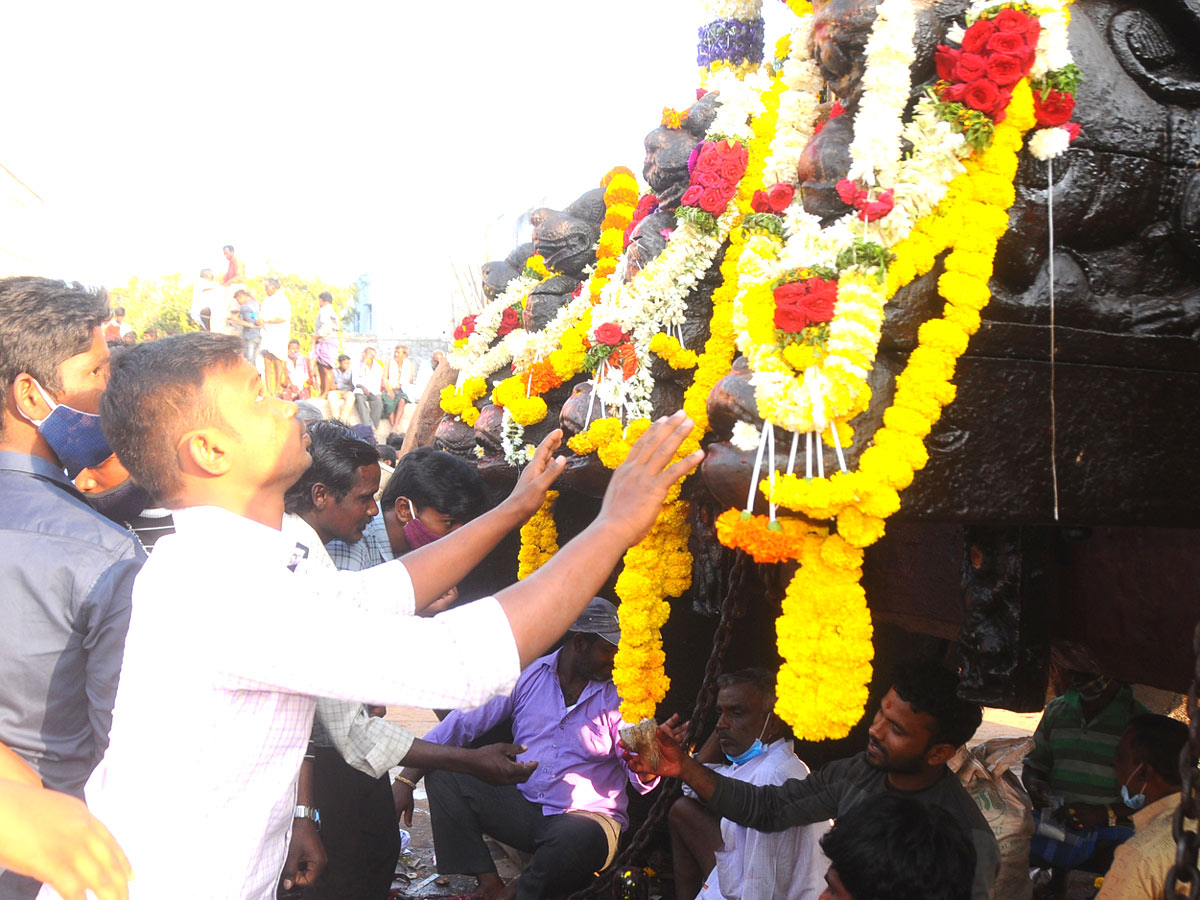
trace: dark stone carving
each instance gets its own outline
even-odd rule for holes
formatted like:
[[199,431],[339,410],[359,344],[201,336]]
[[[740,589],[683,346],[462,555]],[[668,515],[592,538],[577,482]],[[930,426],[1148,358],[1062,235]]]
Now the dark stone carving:
[[1043,707],[1046,690],[1046,675],[1049,656],[1049,557],[1053,536],[1037,529],[974,526],[966,529],[966,549],[962,567],[963,598],[965,613],[959,644],[961,667],[960,695],[977,702],[1022,711],[1037,711]]
[[541,254],[548,268],[555,272],[571,276],[578,280],[582,276],[584,267],[595,262],[594,246],[600,234],[600,227],[605,211],[602,187],[586,193],[565,210],[557,211],[543,208],[534,211],[529,219],[533,225],[533,245],[535,252]]

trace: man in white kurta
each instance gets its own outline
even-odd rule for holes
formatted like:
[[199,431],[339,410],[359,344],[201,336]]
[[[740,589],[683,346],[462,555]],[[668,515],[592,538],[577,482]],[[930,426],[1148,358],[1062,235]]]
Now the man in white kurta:
[[439,707],[472,706],[511,689],[522,667],[540,656],[578,616],[627,549],[648,533],[671,484],[697,466],[700,455],[670,461],[692,424],[681,413],[653,425],[614,474],[600,516],[535,574],[495,595],[427,620],[412,616],[455,584],[504,537],[536,511],[565,463],[551,458],[562,437],[556,430],[541,445],[508,499],[451,535],[393,562],[359,572],[295,577],[296,542],[281,535],[285,490],[312,464],[295,406],[268,395],[235,338],[196,332],[142,345],[117,358],[101,405],[102,426],[111,446],[137,481],[174,512],[176,534],[162,538],[134,585],[131,618],[108,750],[85,788],[88,803],[124,849],[135,873],[130,896],[136,900],[208,898],[272,900],[282,868],[296,804],[297,777],[311,727],[317,697]]

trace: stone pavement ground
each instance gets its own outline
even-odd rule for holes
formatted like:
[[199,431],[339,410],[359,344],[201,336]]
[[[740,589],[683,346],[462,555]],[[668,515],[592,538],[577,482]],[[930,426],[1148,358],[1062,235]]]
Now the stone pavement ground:
[[[393,894],[394,900],[428,900],[459,894],[468,894],[475,888],[475,879],[470,876],[455,875],[443,876],[437,872],[427,801],[422,785],[414,794],[416,803],[412,827],[404,829],[410,833],[410,841],[398,864]],[[1040,717],[1040,713],[1023,714],[997,709],[987,709],[984,721],[971,743],[973,745],[993,738],[1031,735]],[[388,709],[387,719],[401,723],[420,737],[438,722],[432,711],[398,707]],[[1085,873],[1073,873],[1068,886],[1067,900],[1087,900],[1096,893],[1091,883],[1094,877]],[[501,845],[488,840],[499,873],[506,881],[520,873],[520,867]],[[674,894],[670,887],[656,880],[652,884],[652,897]]]

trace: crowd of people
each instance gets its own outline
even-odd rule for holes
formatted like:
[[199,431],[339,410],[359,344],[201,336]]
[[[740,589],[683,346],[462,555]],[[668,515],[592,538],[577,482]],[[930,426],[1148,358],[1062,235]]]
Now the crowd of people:
[[[399,457],[310,403],[286,361],[277,392],[267,388],[244,337],[204,330],[110,352],[105,292],[39,278],[0,279],[0,898],[387,898],[400,851],[398,820],[411,822],[417,786],[424,780],[440,872],[474,875],[478,900],[563,897],[587,884],[612,861],[629,823],[627,791],[654,792],[670,777],[687,785],[668,815],[676,898],[971,900],[990,898],[1001,861],[996,834],[948,763],[975,733],[983,712],[958,696],[955,674],[931,661],[901,668],[873,714],[864,751],[810,772],[776,714],[773,675],[761,668],[726,672],[719,680],[713,735],[692,754],[677,716],[658,728],[655,754],[626,747],[612,674],[621,628],[617,607],[598,594],[628,548],[651,529],[669,487],[699,464],[703,451],[672,461],[691,424],[681,412],[655,422],[612,475],[598,517],[532,575],[485,598],[459,596],[465,575],[542,505],[566,460],[557,454],[562,432],[550,433],[508,496],[494,506],[475,467],[458,457],[425,447]],[[1169,820],[1180,801],[1176,766],[1187,728],[1149,713],[1087,661],[1062,666],[1070,682],[1047,709],[1026,763],[1025,782],[1046,824],[1033,849],[1048,866],[1109,868],[1101,898],[1159,897],[1173,852]],[[389,368],[365,352],[347,391],[380,418]],[[450,710],[423,738],[380,716],[386,703]],[[533,855],[519,879],[503,883],[484,842],[490,836]],[[511,738],[494,742],[493,728],[507,721]]]

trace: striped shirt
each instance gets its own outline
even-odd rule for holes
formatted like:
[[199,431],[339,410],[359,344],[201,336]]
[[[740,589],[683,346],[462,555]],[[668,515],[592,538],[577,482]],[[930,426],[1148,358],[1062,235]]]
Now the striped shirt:
[[1050,795],[1061,796],[1066,803],[1079,802],[1103,804],[1120,802],[1113,761],[1117,745],[1130,718],[1150,711],[1134,697],[1130,686],[1121,687],[1111,702],[1090,721],[1085,720],[1079,693],[1073,688],[1047,705],[1034,735],[1034,748],[1024,759],[1024,768],[1035,772],[1048,782]]

